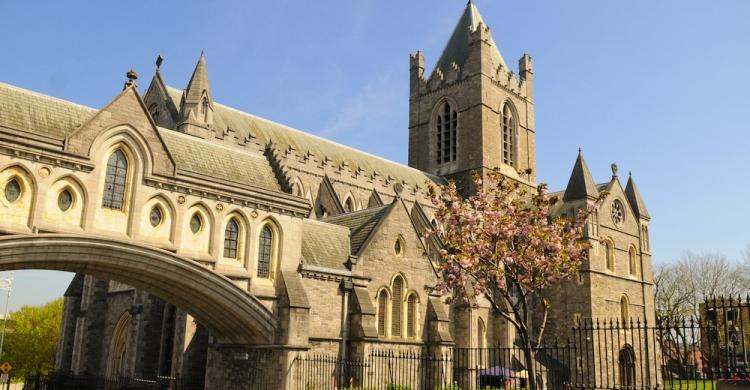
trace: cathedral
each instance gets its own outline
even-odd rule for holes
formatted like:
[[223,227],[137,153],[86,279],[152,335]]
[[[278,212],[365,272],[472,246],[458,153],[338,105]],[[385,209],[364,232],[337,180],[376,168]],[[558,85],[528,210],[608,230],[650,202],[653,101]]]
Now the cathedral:
[[[206,57],[201,53],[191,77],[175,88],[165,83],[160,57],[153,77],[143,93],[138,89],[136,72],[130,72],[125,87],[104,108],[94,109],[0,82],[0,208],[0,248],[5,238],[21,259],[5,268],[45,268],[77,273],[65,294],[63,318],[55,371],[111,377],[151,378],[158,377],[191,378],[207,385],[219,383],[242,369],[243,350],[258,348],[275,352],[273,365],[289,365],[291,354],[307,351],[349,358],[360,357],[379,347],[414,352],[429,348],[513,346],[515,331],[481,299],[476,305],[449,304],[432,289],[439,280],[438,241],[424,238],[423,231],[436,223],[427,189],[453,180],[465,187],[471,172],[497,169],[511,179],[536,187],[534,68],[532,58],[525,54],[518,60],[517,73],[507,64],[475,4],[469,0],[430,74],[421,51],[410,55],[408,166],[392,162],[216,102],[213,98]],[[632,176],[623,185],[614,164],[611,178],[595,181],[580,151],[571,155],[572,169],[567,187],[554,194],[560,199],[553,212],[571,213],[606,190],[609,194],[587,223],[586,236],[593,246],[577,277],[554,286],[548,329],[549,337],[563,337],[577,322],[599,318],[654,320],[654,295],[648,226],[651,219]]]

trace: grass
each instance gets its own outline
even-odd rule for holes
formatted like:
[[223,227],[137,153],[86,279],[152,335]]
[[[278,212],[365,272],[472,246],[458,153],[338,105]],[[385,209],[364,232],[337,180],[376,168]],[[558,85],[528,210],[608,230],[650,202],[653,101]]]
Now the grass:
[[681,380],[677,379],[673,380],[665,379],[664,388],[668,390],[712,390],[716,389],[716,381],[712,380],[697,379],[691,380],[683,379]]

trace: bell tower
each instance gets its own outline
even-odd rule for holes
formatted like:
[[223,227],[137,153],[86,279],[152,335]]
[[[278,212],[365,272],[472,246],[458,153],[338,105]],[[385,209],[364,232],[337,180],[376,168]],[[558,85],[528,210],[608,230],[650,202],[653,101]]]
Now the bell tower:
[[505,176],[535,186],[536,176],[533,91],[533,63],[530,55],[524,54],[518,62],[519,75],[515,74],[506,64],[490,32],[473,1],[469,0],[431,74],[426,79],[424,54],[419,51],[410,55],[409,165],[423,171],[453,179],[461,186],[468,183],[472,170],[483,174],[498,167]]

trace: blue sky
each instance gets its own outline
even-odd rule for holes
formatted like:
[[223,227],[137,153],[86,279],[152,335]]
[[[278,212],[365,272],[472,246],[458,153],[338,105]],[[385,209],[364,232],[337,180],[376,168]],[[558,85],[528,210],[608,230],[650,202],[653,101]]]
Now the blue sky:
[[[750,107],[750,2],[742,0],[696,1],[687,0],[639,1],[523,1],[475,0],[507,62],[515,69],[517,60],[526,51],[534,58],[538,176],[553,189],[563,189],[580,146],[597,181],[609,180],[611,162],[619,164],[623,185],[628,171],[632,171],[652,216],[652,248],[656,262],[673,260],[685,250],[723,252],[735,258],[750,239],[748,196],[750,130],[745,115]],[[0,2],[0,33],[4,38],[0,65],[0,81],[100,108],[120,91],[128,68],[139,70],[141,88],[148,87],[157,54],[164,55],[163,73],[169,85],[184,88],[201,50],[205,50],[215,100],[399,162],[407,162],[408,54],[418,49],[424,50],[429,73],[465,5],[465,0],[338,0],[300,1],[264,1],[181,2],[173,1],[96,2],[68,1]],[[12,306],[43,302],[63,293],[71,274],[37,271],[18,271]]]

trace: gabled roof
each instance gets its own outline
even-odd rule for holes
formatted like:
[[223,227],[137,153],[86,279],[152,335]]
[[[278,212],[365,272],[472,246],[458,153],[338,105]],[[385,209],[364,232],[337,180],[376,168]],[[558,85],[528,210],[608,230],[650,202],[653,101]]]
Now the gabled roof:
[[564,201],[570,201],[598,197],[599,192],[580,150],[579,153],[570,176],[569,181],[564,193],[563,198]]
[[645,204],[631,174],[629,177],[625,190],[625,193],[630,205],[634,212],[638,217],[646,219],[650,219],[650,216],[645,206]]
[[346,264],[349,258],[350,252],[349,229],[344,226],[316,221],[309,219],[304,219],[302,223],[302,263],[327,268],[339,270],[347,270]]
[[350,242],[352,255],[358,255],[364,244],[373,232],[380,222],[387,214],[389,210],[395,203],[392,203],[387,205],[371,208],[330,217],[322,220],[323,222],[344,226],[350,229]]
[[97,113],[95,109],[6,84],[0,82],[0,126],[16,130],[61,140],[90,119]]
[[[375,172],[383,178],[390,177],[395,180],[402,181],[411,186],[425,187],[426,183],[435,183],[442,184],[447,183],[443,178],[345,146],[287,126],[234,109],[214,102],[214,127],[217,131],[234,130],[238,137],[255,137],[262,146],[272,142],[283,150],[291,147],[301,154],[310,153],[317,159],[321,160],[327,157],[335,166],[345,162],[352,170],[360,169],[366,176]],[[179,90],[168,86],[168,93],[178,105],[183,93]]]
[[[469,42],[470,32],[475,31],[480,23],[486,27],[486,26],[476,6],[473,1],[469,1],[466,6],[436,64],[434,69],[441,69],[444,73],[454,62],[462,69],[469,55]],[[490,39],[490,52],[493,69],[497,69],[501,64],[507,72],[508,68],[497,47],[491,36]]]

